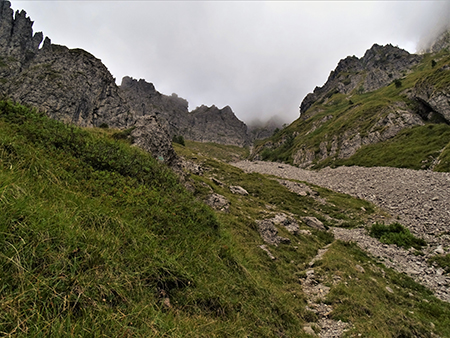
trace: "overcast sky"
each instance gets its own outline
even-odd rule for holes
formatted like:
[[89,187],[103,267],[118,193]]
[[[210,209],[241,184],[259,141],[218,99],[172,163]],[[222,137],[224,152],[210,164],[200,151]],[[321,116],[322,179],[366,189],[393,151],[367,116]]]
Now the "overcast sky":
[[188,100],[190,111],[202,104],[221,107],[229,105],[240,119],[247,123],[276,116],[289,123],[298,118],[300,104],[304,97],[317,86],[322,86],[339,61],[349,55],[361,57],[375,42],[382,45],[390,43],[414,53],[419,42],[450,22],[450,1],[226,1],[39,1],[12,1],[12,9],[24,9],[34,22],[34,32],[41,31],[55,43],[86,50],[103,61],[120,85],[123,75],[152,82],[158,91],[168,95],[175,93]]

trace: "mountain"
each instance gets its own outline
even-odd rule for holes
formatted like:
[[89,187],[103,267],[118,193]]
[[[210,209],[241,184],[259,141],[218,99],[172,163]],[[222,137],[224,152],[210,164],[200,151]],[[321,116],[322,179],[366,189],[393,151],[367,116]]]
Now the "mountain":
[[304,168],[317,168],[329,165],[364,165],[395,166],[424,169],[448,170],[450,164],[446,146],[450,141],[446,136],[450,117],[450,54],[445,44],[439,44],[443,47],[431,53],[416,55],[391,45],[382,46],[375,44],[360,58],[350,56],[340,61],[322,87],[317,87],[305,97],[300,106],[300,117],[290,125],[277,134],[261,143],[255,150],[253,158],[288,162]]
[[48,36],[44,39],[42,33],[33,33],[32,22],[26,15],[25,11],[18,11],[14,14],[9,1],[1,1],[0,9],[0,95],[16,102],[29,105],[44,111],[52,118],[81,126],[94,127],[105,126],[122,129],[134,127],[143,116],[156,115],[160,125],[168,124],[169,135],[179,135],[205,142],[219,142],[244,146],[250,143],[245,124],[237,119],[229,106],[221,110],[211,107],[206,113],[203,108],[188,113],[188,102],[176,95],[167,96],[157,92],[153,85],[142,80],[137,81],[128,77],[124,78],[120,87],[116,85],[115,80],[102,62],[91,54],[81,49],[70,49],[64,46],[52,44]]
[[[446,207],[449,190],[444,182],[447,174],[420,172],[419,176],[389,171],[402,194],[392,194],[383,173],[370,170],[358,178],[355,171],[324,170],[323,175],[276,163],[241,162],[246,172],[225,162],[245,157],[247,149],[198,141],[170,147],[170,127],[163,116],[185,111],[186,101],[176,96],[162,96],[149,82],[125,79],[131,90],[116,86],[100,61],[88,53],[51,44],[47,38],[39,50],[40,34],[32,35],[31,24],[22,11],[9,21],[12,13],[4,1],[0,2],[1,92],[31,101],[26,106],[0,99],[0,333],[5,337],[212,337],[444,337],[450,337],[449,250],[450,237],[441,228],[448,217]],[[445,54],[436,54],[418,64],[424,88],[432,82],[446,84],[433,69],[445,66]],[[233,120],[231,109],[203,106],[188,114],[202,126],[209,122],[211,113],[224,121]],[[433,103],[424,95],[421,113],[433,136],[443,125],[441,115],[425,108]],[[168,150],[173,149],[191,165],[181,178],[160,161],[175,161]],[[395,87],[352,96],[353,105],[366,105],[366,95],[384,95],[401,90]],[[289,126],[276,132],[272,139],[295,145],[295,136]],[[268,174],[250,173],[247,168],[270,165]],[[413,233],[397,222],[414,219]],[[413,94],[410,78],[400,83]],[[101,87],[71,88],[70,83]],[[148,100],[136,101],[127,96],[143,97],[148,93]],[[438,188],[428,197],[428,183]],[[308,179],[285,174],[302,172]],[[433,97],[444,85],[428,93]],[[346,181],[342,189],[332,186]],[[410,198],[416,207],[404,202]],[[334,94],[331,102],[343,94]],[[30,106],[34,100],[39,110]],[[364,191],[364,185],[374,185]]]
[[187,139],[202,142],[213,142],[227,145],[248,146],[251,141],[247,131],[247,126],[237,118],[232,110],[229,106],[220,109],[214,106],[209,107],[205,106],[201,106],[189,112],[188,109],[188,101],[179,97],[176,93],[169,96],[159,93],[155,88],[153,84],[149,83],[142,79],[138,80],[128,77],[123,77],[120,88],[121,92],[133,108],[137,114],[142,115],[149,111],[158,111],[159,115],[168,122],[170,132],[171,136],[180,135]]

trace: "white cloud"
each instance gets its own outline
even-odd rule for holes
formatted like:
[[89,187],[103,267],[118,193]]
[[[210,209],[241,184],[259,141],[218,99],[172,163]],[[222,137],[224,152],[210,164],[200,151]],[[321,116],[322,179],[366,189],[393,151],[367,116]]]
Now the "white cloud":
[[56,43],[85,49],[101,59],[120,83],[121,78],[127,75],[153,82],[158,90],[167,94],[174,92],[188,100],[192,109],[201,104],[222,106],[230,105],[238,117],[245,121],[277,115],[289,123],[298,117],[298,107],[305,95],[324,83],[339,61],[349,55],[361,56],[375,43],[381,44],[392,43],[413,52],[418,41],[426,38],[437,28],[449,22],[449,1],[250,1],[246,2],[178,1],[13,1],[13,9],[25,9],[35,23],[35,31],[42,31]]

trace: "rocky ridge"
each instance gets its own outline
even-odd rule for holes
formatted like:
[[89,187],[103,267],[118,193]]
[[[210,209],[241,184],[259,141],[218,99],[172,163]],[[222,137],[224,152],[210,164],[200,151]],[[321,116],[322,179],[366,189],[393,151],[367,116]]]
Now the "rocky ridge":
[[400,78],[421,60],[421,56],[408,53],[407,51],[390,45],[381,46],[375,43],[360,59],[355,56],[350,56],[340,61],[335,70],[331,72],[327,81],[322,87],[316,87],[313,92],[307,95],[302,102],[300,106],[300,115],[304,120],[310,116],[304,113],[317,101],[325,100],[333,94],[338,93],[348,94],[357,89],[359,93],[365,93],[370,92],[385,86]]
[[105,123],[118,128],[126,128],[134,123],[133,115],[128,105],[119,94],[113,78],[101,61],[90,54],[80,49],[69,49],[63,46],[53,44],[47,36],[41,48],[40,47],[44,35],[40,32],[33,35],[32,27],[33,23],[26,15],[25,11],[17,12],[14,17],[9,1],[2,1],[0,5],[0,54],[2,62],[0,69],[0,95],[7,97],[17,102],[35,107],[44,111],[52,118],[82,126],[98,126]]
[[213,142],[223,144],[242,146],[246,146],[250,144],[250,138],[247,131],[247,126],[237,118],[231,108],[227,106],[221,109],[214,106],[209,107],[205,106],[198,107],[190,112],[188,109],[188,101],[180,97],[176,93],[169,96],[162,94],[156,90],[153,84],[149,83],[142,79],[138,80],[128,77],[123,77],[120,88],[121,92],[139,116],[145,115],[147,111],[157,110],[160,117],[167,121],[169,128],[170,136],[180,135],[187,139],[202,142]]

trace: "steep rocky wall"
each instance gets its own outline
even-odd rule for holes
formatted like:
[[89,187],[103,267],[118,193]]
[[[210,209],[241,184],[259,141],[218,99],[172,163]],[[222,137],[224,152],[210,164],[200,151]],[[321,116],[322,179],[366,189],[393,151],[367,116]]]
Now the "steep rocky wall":
[[246,146],[250,144],[250,138],[247,132],[247,126],[237,118],[229,106],[220,109],[213,105],[213,107],[201,106],[190,112],[188,122],[189,120],[189,128],[188,128],[182,132],[186,135],[186,138],[202,142],[213,142],[232,145],[242,146]]
[[187,120],[188,110],[188,101],[174,94],[171,96],[164,95],[157,91],[152,83],[147,82],[143,79],[137,80],[127,76],[125,76],[122,80],[120,87],[121,94],[126,98],[138,116],[143,116],[153,112],[157,113],[162,118],[166,120],[170,132],[170,136],[177,135],[182,135],[180,129],[188,126]]
[[[313,165],[313,161],[322,161],[328,158],[347,159],[354,155],[362,146],[382,142],[395,137],[402,129],[424,124],[424,122],[416,112],[409,108],[402,102],[396,102],[389,106],[377,112],[377,120],[368,131],[363,131],[358,128],[351,128],[337,135],[331,135],[322,141],[319,146],[319,151],[316,151],[315,147],[308,147],[304,146],[295,151],[292,156],[294,164],[302,168],[308,168]],[[320,122],[318,125],[313,124],[312,131],[320,126]],[[328,120],[324,120],[322,124],[328,122]]]
[[171,136],[176,135],[181,135],[185,138],[190,140],[202,142],[212,142],[231,145],[245,146],[250,144],[250,138],[248,135],[246,125],[236,117],[231,108],[227,106],[222,109],[212,106],[211,107],[201,106],[190,112],[188,110],[188,102],[175,94],[169,96],[159,93],[155,88],[153,84],[149,83],[142,79],[138,80],[128,77],[124,77],[121,84],[120,89],[122,94],[130,103],[136,113],[140,116],[147,114],[149,112],[154,112],[167,121]]
[[33,23],[24,11],[13,13],[9,1],[1,1],[0,6],[0,55],[2,59],[0,70],[0,94],[17,102],[34,106],[45,112],[51,117],[68,123],[72,123],[82,126],[96,126],[105,123],[111,126],[122,128],[132,125],[134,121],[131,109],[120,95],[113,77],[101,61],[85,51],[52,44],[49,38],[45,39],[43,46],[39,48],[43,38],[42,33],[33,34],[32,27]]

